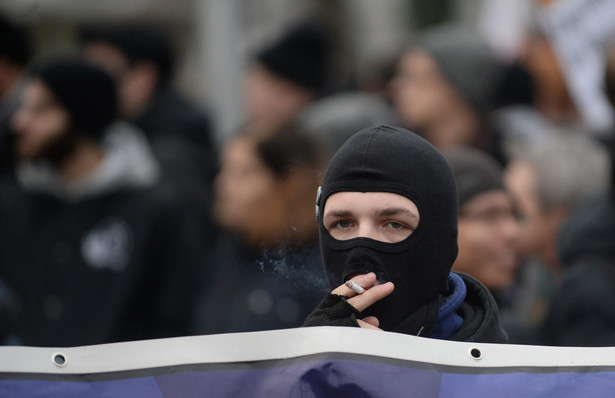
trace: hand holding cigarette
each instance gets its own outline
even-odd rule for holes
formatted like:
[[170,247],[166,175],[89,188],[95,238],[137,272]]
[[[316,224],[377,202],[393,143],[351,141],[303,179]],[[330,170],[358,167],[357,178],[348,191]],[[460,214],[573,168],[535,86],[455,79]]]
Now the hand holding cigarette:
[[[393,292],[394,288],[393,284],[389,282],[382,284],[377,284],[375,273],[370,272],[366,274],[358,275],[333,290],[332,294],[348,296],[347,302],[358,310],[362,311],[383,298],[389,295]],[[360,327],[380,330],[378,327],[379,323],[377,318],[373,317],[367,317],[357,321]],[[355,294],[354,296],[347,290],[351,290]]]

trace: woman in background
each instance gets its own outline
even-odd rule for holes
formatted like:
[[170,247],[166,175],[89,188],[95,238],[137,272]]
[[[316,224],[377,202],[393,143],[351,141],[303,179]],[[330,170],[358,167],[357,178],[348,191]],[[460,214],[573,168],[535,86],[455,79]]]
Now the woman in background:
[[276,131],[271,131],[253,128],[247,129],[228,142],[223,152],[221,170],[216,181],[215,217],[222,231],[210,257],[211,270],[206,277],[195,320],[196,333],[220,333],[276,329],[300,326],[304,318],[320,301],[325,284],[317,237],[318,233],[314,215],[314,198],[322,173],[321,148],[312,138],[291,127]]

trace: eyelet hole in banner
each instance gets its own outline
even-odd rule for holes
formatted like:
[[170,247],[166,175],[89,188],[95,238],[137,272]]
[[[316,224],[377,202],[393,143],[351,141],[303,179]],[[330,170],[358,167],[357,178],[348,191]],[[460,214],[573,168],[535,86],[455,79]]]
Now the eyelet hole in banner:
[[480,349],[475,347],[473,347],[468,350],[468,353],[471,358],[475,360],[480,360],[482,357],[482,353]]
[[52,354],[52,362],[55,366],[60,367],[65,367],[67,363],[67,359],[65,355],[64,354],[60,352],[55,352],[57,353]]

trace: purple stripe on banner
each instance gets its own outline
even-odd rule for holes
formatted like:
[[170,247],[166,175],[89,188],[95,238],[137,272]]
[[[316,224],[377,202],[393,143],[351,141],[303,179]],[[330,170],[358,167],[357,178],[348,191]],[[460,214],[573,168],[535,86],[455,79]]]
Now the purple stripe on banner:
[[[342,360],[308,362],[263,369],[217,370],[175,373],[171,371],[167,374],[129,379],[87,382],[72,381],[0,380],[0,397],[120,397],[138,398],[161,397],[167,398],[226,397],[321,397],[325,396],[344,397],[437,396],[440,388],[441,375],[436,371],[408,368],[374,362],[362,362]],[[407,395],[410,387],[413,394]]]
[[231,371],[211,371],[204,377],[202,372],[158,376],[157,380],[165,397],[176,397],[179,391],[182,398],[202,397],[204,391],[211,397],[381,397],[397,397],[408,396],[409,387],[417,397],[437,396],[440,388],[440,374],[435,371],[407,368],[378,363],[333,360],[329,361],[310,362],[271,369]]
[[336,360],[309,361],[285,365],[283,360],[269,367],[248,369],[181,370],[170,368],[164,374],[152,368],[152,373],[157,375],[130,378],[130,372],[122,373],[121,379],[98,381],[92,381],[91,376],[83,375],[80,380],[64,381],[35,380],[35,374],[28,380],[7,380],[0,380],[0,398],[41,397],[147,398],[246,397],[481,397],[536,397],[555,396],[562,398],[585,396],[600,397],[610,396],[615,389],[615,372],[598,372],[576,373],[572,372],[534,373],[529,372],[472,374],[440,372],[428,364],[407,362],[409,366],[401,366],[374,361]]
[[31,380],[0,380],[0,397],[5,398],[82,398],[140,398],[144,397],[159,398],[166,398],[161,393],[153,377],[144,377],[144,378],[113,380],[102,382],[45,381]]
[[590,397],[612,397],[615,390],[615,372],[577,373],[516,373],[494,374],[443,374],[441,397],[496,397],[501,398],[516,397],[548,397],[567,398]]

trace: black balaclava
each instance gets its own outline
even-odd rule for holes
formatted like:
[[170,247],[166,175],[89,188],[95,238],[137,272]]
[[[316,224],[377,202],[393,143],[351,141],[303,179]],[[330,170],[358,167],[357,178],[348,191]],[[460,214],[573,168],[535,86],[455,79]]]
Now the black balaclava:
[[[326,171],[317,203],[321,248],[324,265],[329,286],[333,289],[353,275],[374,272],[381,282],[392,281],[395,286],[394,292],[363,311],[362,316],[374,315],[379,319],[381,328],[389,331],[399,329],[403,321],[415,312],[448,292],[448,277],[453,263],[457,255],[457,217],[458,213],[457,194],[454,177],[444,157],[429,143],[414,133],[398,127],[381,126],[362,130],[351,137],[335,154]],[[388,243],[361,237],[343,241],[334,239],[322,224],[325,202],[332,194],[343,191],[364,192],[389,192],[401,195],[411,200],[417,205],[420,215],[419,225],[410,237],[396,243]]]

